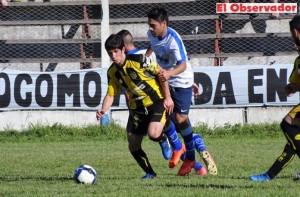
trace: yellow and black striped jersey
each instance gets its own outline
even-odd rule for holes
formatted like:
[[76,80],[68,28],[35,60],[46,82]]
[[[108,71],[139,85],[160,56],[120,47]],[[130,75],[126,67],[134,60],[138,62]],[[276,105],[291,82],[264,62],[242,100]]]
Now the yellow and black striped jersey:
[[151,61],[149,58],[142,54],[134,54],[130,55],[127,55],[124,64],[121,66],[113,63],[109,68],[107,72],[108,84],[107,95],[111,96],[120,95],[121,89],[125,89],[128,93],[130,98],[130,104],[129,108],[134,109],[142,107],[147,107],[151,105],[156,101],[163,98],[163,92],[158,79],[156,76],[159,70],[159,65],[155,62]]
[[289,82],[292,83],[299,83],[300,85],[300,56],[298,56],[295,60],[293,70],[289,78]]

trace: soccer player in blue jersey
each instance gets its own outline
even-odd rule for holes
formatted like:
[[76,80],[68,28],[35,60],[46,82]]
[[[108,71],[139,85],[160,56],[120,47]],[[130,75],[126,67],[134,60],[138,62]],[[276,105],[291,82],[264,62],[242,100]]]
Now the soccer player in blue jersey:
[[[283,132],[287,140],[287,142],[282,153],[268,170],[267,172],[260,174],[253,175],[249,177],[251,181],[269,181],[275,178],[281,171],[285,167],[292,161],[295,155],[299,155],[297,156],[300,157],[300,104],[297,104],[283,119],[280,125]],[[296,49],[298,52],[299,56],[295,59],[294,63],[294,67],[291,74],[289,78],[289,82],[285,88],[287,96],[291,96],[295,93],[300,91],[300,15],[295,15],[289,23],[290,27],[290,31],[294,41]],[[298,179],[300,178],[298,175],[294,178]]]
[[[163,8],[155,7],[147,13],[149,29],[147,33],[151,45],[146,54],[148,55],[154,52],[156,56],[157,62],[163,69],[160,72],[159,77],[169,81],[171,95],[174,102],[175,123],[181,134],[184,140],[186,148],[186,158],[183,163],[178,172],[178,175],[182,176],[188,174],[196,163],[195,156],[195,145],[193,139],[193,130],[188,117],[192,95],[192,89],[194,77],[192,68],[188,60],[186,50],[179,34],[173,29],[168,26],[168,12]],[[203,156],[209,160],[211,165],[208,167],[208,171],[212,174],[216,174],[217,170],[215,164],[206,150]]]
[[[180,140],[178,137],[177,133],[173,124],[172,124],[171,128],[165,128],[164,131],[167,135],[174,150],[172,156],[173,161],[177,160],[176,156],[181,158],[183,161],[185,158],[185,151],[184,154],[180,152],[182,145]],[[134,44],[133,37],[129,31],[124,29],[116,33],[119,35],[123,38],[126,53],[129,55],[130,54],[144,54],[146,51],[146,49],[142,49],[136,48]],[[203,140],[201,136],[197,134],[193,134],[193,139],[195,143],[195,148],[200,155],[208,156],[204,153],[201,153],[207,151],[206,147]],[[198,175],[207,175],[207,171],[205,167],[202,166],[200,162],[196,160],[196,162],[194,166],[193,167]],[[193,92],[195,96],[199,96],[200,94],[199,88],[194,82],[193,87]],[[209,162],[214,160],[212,159],[202,158],[204,162],[208,168],[212,165],[216,165],[213,163],[209,163]],[[155,55],[153,52],[150,57],[151,60],[155,61],[156,59]],[[169,166],[169,167],[174,166],[170,161]],[[129,100],[126,95],[126,102],[130,101]],[[211,174],[215,174],[218,172],[214,172]],[[177,161],[178,165],[179,161]]]

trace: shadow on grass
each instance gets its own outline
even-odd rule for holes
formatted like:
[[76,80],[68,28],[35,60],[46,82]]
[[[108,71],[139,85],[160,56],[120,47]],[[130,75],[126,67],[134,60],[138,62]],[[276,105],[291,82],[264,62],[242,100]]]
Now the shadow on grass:
[[74,181],[73,177],[0,177],[0,182],[14,182],[27,180],[34,181]]

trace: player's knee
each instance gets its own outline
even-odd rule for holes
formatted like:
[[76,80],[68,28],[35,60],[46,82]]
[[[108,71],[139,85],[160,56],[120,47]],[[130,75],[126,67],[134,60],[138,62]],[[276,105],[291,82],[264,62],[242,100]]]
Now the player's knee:
[[140,147],[142,146],[140,146],[136,144],[130,144],[129,143],[128,148],[130,152],[134,152],[142,148]]
[[165,125],[162,132],[165,133],[166,133],[172,129],[175,129],[175,126],[173,122],[169,120],[168,120]]
[[280,126],[282,130],[282,131],[287,132],[293,130],[294,126],[291,125],[284,120],[282,120],[280,124]]
[[150,140],[155,141],[157,141],[155,140],[161,136],[161,131],[160,133],[156,132],[149,132],[148,135]]
[[188,122],[188,115],[186,114],[181,114],[177,113],[175,116],[176,123],[180,124],[183,123]]

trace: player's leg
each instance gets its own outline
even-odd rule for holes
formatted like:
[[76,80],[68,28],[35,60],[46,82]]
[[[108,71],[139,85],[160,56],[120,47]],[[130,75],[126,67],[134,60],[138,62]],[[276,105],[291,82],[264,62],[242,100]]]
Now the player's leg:
[[172,156],[170,160],[169,161],[169,167],[172,168],[173,168],[179,164],[181,155],[184,153],[185,153],[185,145],[181,143],[181,142],[178,136],[174,123],[171,120],[166,123],[166,124],[163,131],[168,137],[171,145],[173,149]]
[[191,170],[195,163],[195,152],[194,147],[195,149],[193,138],[193,130],[191,125],[188,119],[188,115],[190,107],[192,95],[192,87],[188,88],[171,88],[171,94],[175,105],[174,110],[175,116],[175,120],[176,128],[178,128],[184,140],[185,145],[186,149],[186,158],[178,172],[178,175],[182,176],[188,174]]
[[141,178],[146,179],[153,178],[157,175],[156,174],[153,169],[146,154],[141,147],[141,143],[142,141],[143,135],[137,135],[129,132],[127,136],[129,144],[129,149],[132,155],[140,167],[145,171],[146,175],[143,177]]
[[267,172],[262,174],[253,175],[249,177],[251,181],[267,181],[271,180],[280,173],[282,169],[288,165],[293,159],[296,153],[299,157],[300,155],[300,139],[298,139],[300,135],[300,130],[299,126],[291,125],[296,116],[299,112],[298,112],[300,108],[299,105],[298,105],[290,111],[288,115],[282,120],[281,125],[280,124],[282,130],[285,135],[288,142],[287,143],[282,154],[277,159]]
[[180,114],[176,114],[176,125],[177,123],[179,128],[182,136],[183,137],[186,148],[186,158],[183,163],[178,172],[178,175],[182,176],[188,174],[191,170],[192,168],[195,164],[195,145],[193,139],[193,130],[191,126],[188,122],[187,120],[188,116],[186,115]]
[[217,175],[217,167],[215,162],[212,156],[207,149],[204,143],[204,141],[201,135],[199,134],[194,134],[193,137],[193,139],[195,143],[195,148],[196,150],[199,154],[203,160],[206,166],[209,173],[209,174],[216,175]]
[[[196,160],[194,165],[193,167],[195,170],[196,174],[204,176],[206,176],[208,173],[205,167],[203,166],[202,165],[199,161]],[[181,155],[181,160],[184,161],[185,159],[185,155],[186,155],[185,153]]]
[[141,126],[148,126],[147,128],[147,132],[149,137],[152,141],[159,142],[163,155],[166,160],[170,159],[172,155],[172,148],[170,144],[169,140],[166,134],[163,133],[163,129],[165,125],[165,124],[170,122],[167,116],[167,114],[163,104],[163,100],[158,100],[155,104],[151,106],[146,109],[147,111],[146,116],[143,118],[143,122],[140,122]]
[[142,141],[143,139],[144,133],[146,133],[147,132],[137,134],[135,129],[135,122],[134,124],[132,113],[130,113],[127,124],[127,129],[126,127],[127,133],[128,147],[130,152],[140,167],[145,171],[146,175],[141,178],[145,179],[154,178],[156,175],[150,163],[146,153],[143,150],[141,146]]

